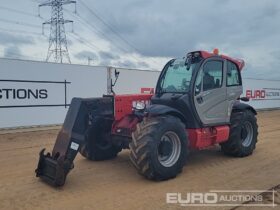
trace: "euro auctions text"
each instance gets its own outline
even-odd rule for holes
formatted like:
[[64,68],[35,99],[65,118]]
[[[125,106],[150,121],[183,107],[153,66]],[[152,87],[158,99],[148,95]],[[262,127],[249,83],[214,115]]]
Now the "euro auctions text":
[[[248,190],[249,191],[241,190],[238,191],[234,190],[212,190],[208,192],[200,192],[176,193],[172,192],[170,193],[166,193],[166,203],[172,205],[177,205],[185,207],[194,206],[201,206],[199,207],[206,206],[204,207],[211,206],[233,206],[231,207],[240,206],[266,207],[275,207],[276,205],[274,201],[274,191]],[[264,202],[263,192],[271,194],[272,202]]]

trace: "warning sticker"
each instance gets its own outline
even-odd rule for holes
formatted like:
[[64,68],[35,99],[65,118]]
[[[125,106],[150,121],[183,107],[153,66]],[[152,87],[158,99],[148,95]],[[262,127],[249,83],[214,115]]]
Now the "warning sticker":
[[80,145],[74,142],[72,142],[70,148],[74,150],[78,150],[79,146]]

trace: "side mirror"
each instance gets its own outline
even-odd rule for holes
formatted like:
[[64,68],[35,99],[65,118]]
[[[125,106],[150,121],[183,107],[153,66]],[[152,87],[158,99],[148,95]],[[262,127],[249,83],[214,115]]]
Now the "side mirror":
[[115,75],[116,81],[119,76],[120,72],[119,71],[118,72],[116,68],[115,71]]
[[120,74],[119,70],[118,72],[116,68],[114,72],[115,76],[115,81],[113,82],[112,78],[111,81],[111,91],[113,94],[114,96],[115,94],[115,93],[113,89],[113,88],[116,84],[117,81]]
[[238,99],[245,102],[249,102],[251,100],[247,97],[241,97]]
[[187,68],[188,72],[189,71],[191,66],[191,57],[192,56],[188,55],[186,60]]

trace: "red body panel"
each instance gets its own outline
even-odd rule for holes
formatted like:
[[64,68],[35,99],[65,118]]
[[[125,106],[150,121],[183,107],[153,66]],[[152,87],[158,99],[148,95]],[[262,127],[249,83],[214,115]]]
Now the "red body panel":
[[141,94],[154,94],[155,90],[154,88],[141,88]]
[[230,130],[229,126],[225,125],[227,126],[220,126],[207,128],[191,129],[187,129],[189,140],[189,146],[193,149],[201,149],[219,143],[227,141],[229,137],[229,132]]
[[[147,104],[151,101],[150,100],[153,95],[151,94],[140,94],[136,95],[119,95],[115,96],[115,120],[112,126],[112,134],[129,137],[130,139],[131,134],[134,130],[138,122],[139,122],[143,119],[138,119],[133,113],[133,107],[138,100]],[[202,149],[228,140],[229,134],[230,129],[228,125],[224,125],[226,126],[221,126],[205,128],[191,129],[187,129],[189,140],[189,145],[191,149]]]
[[130,115],[132,114],[124,116],[121,120],[115,121],[114,122],[112,126],[111,134],[128,137],[129,138],[131,137],[132,133],[135,129],[138,122],[139,123],[141,120],[142,119],[138,119],[135,115]]
[[134,95],[118,95],[114,96],[115,100],[114,106],[115,114],[115,121],[117,121],[121,119],[125,116],[131,114],[132,114],[132,109],[135,104],[140,101],[145,103],[148,104],[150,103],[150,100],[153,95],[154,94],[136,94]]
[[112,134],[116,134],[121,136],[125,136],[130,138],[132,132],[135,128],[138,122],[142,120],[137,118],[136,115],[133,115],[133,107],[137,104],[135,103],[140,101],[146,103],[144,104],[149,104],[150,100],[153,95],[151,94],[136,94],[134,95],[117,95],[113,98],[115,98],[114,108],[115,110],[114,114],[115,120],[112,126],[112,130],[111,132]]
[[[240,71],[242,70],[245,65],[245,64],[244,60],[233,58],[230,57],[225,55],[217,55],[220,56],[225,59],[231,61],[237,65]],[[207,58],[215,56],[217,56],[216,54],[207,52],[208,51],[198,51],[202,54],[201,55],[204,59]]]

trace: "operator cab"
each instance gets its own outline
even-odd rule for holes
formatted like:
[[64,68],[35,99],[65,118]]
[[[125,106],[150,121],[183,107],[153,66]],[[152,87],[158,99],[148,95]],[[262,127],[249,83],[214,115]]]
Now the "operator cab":
[[194,77],[196,66],[201,62],[202,58],[199,53],[192,53],[194,54],[189,54],[186,58],[178,59],[174,59],[169,62],[165,67],[163,71],[164,72],[160,77],[159,83],[157,88],[156,90],[157,94],[169,93],[180,94],[184,94],[190,90],[192,78]]
[[186,57],[179,59],[173,59],[166,64],[159,78],[156,89],[156,94],[152,97],[150,110],[153,112],[157,109],[165,109],[166,113],[169,109],[170,114],[174,114],[179,117],[185,123],[187,128],[197,128],[229,124],[233,105],[242,93],[242,84],[240,72],[244,65],[244,61],[231,58],[223,55],[219,55],[216,49],[214,53],[209,53],[204,51],[200,51],[188,53]]

